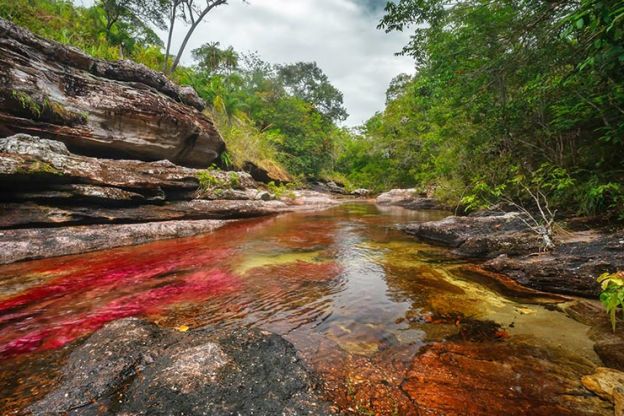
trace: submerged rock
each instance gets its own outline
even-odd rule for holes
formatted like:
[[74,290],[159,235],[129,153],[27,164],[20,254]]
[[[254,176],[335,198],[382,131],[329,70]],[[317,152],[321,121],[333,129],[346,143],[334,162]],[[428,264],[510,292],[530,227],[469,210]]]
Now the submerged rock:
[[93,58],[74,48],[41,38],[5,20],[0,19],[0,59],[3,64],[0,68],[0,135],[26,133],[64,142],[73,152],[96,156],[116,158],[133,158],[146,161],[167,159],[180,165],[192,167],[208,167],[226,147],[210,118],[200,112],[205,105],[191,89],[175,85],[163,75],[131,61],[109,62]]
[[517,211],[508,213],[488,213],[463,217],[451,216],[439,221],[409,224],[402,227],[405,232],[422,240],[453,248],[455,253],[464,257],[489,259],[482,265],[485,269],[505,274],[522,284],[531,288],[550,292],[595,297],[599,292],[599,286],[596,281],[597,276],[605,272],[612,272],[624,268],[624,232],[615,233],[611,235],[596,233],[591,234],[573,233],[558,242],[555,248],[548,252],[543,252],[539,236],[528,228]]
[[34,415],[55,414],[85,415],[96,414],[169,415],[307,415],[330,415],[329,406],[319,396],[316,378],[299,359],[293,346],[277,335],[257,330],[244,329],[215,332],[209,329],[192,330],[184,333],[160,328],[136,319],[125,319],[108,324],[70,354],[60,385],[40,401],[28,408]]
[[445,206],[435,199],[424,196],[415,189],[393,189],[378,196],[376,200],[377,204],[384,205],[394,205],[413,210],[448,210],[450,207]]
[[504,342],[493,343],[465,342],[456,343],[449,342],[431,344],[414,359],[401,386],[403,390],[420,409],[427,409],[427,414],[454,415],[557,415],[612,415],[612,406],[597,397],[589,395],[580,382],[581,376],[592,370],[592,363],[577,361],[570,357],[560,357],[553,361],[545,351],[526,345],[516,345]]

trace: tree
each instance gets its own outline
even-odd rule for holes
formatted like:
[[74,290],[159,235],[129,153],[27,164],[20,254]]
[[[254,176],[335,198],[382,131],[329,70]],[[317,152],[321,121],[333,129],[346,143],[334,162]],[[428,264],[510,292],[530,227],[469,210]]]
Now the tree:
[[386,104],[390,103],[391,101],[395,100],[405,93],[412,79],[412,76],[408,74],[403,73],[398,75],[392,79],[389,86],[386,91]]
[[280,82],[289,93],[315,106],[318,111],[325,116],[334,121],[344,121],[349,115],[343,105],[343,94],[331,84],[326,74],[319,68],[315,62],[299,62],[294,64],[276,66],[277,75]]
[[96,5],[102,8],[104,12],[106,21],[105,30],[107,40],[111,41],[112,28],[117,23],[121,21],[143,24],[146,21],[153,24],[157,27],[163,29],[166,27],[164,19],[166,14],[168,0],[98,0]]
[[192,53],[193,57],[198,63],[199,68],[211,74],[225,72],[229,73],[238,68],[239,60],[239,54],[230,46],[226,49],[219,49],[220,43],[218,42],[211,42],[203,45],[199,48],[193,50]]
[[165,54],[162,71],[166,74],[168,70],[169,60],[173,35],[173,32],[176,20],[179,18],[183,18],[183,2],[186,0],[169,0],[168,7],[168,18],[169,22],[168,29],[168,34]]
[[[189,40],[195,30],[209,12],[215,8],[227,4],[227,0],[205,0],[203,7],[198,4],[199,0],[170,0],[170,5],[169,20],[170,20],[164,68],[165,73],[170,73],[174,72],[178,65]],[[175,57],[174,61],[170,69],[167,68],[169,59],[173,33],[173,28],[177,18],[181,18],[186,24],[191,24]]]

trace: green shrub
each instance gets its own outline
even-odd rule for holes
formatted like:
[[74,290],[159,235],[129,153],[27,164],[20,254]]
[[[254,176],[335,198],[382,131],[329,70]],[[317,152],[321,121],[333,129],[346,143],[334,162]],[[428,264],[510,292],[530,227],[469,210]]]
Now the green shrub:
[[279,199],[285,197],[291,199],[295,199],[296,197],[294,190],[294,185],[290,184],[276,184],[272,180],[267,186],[270,192],[275,195]]
[[603,273],[597,280],[601,285],[602,291],[600,295],[600,300],[607,312],[612,325],[613,331],[615,331],[616,325],[616,314],[618,309],[622,308],[624,314],[624,272],[610,274],[611,273]]
[[203,170],[198,173],[197,176],[201,190],[206,190],[216,188],[223,188],[226,184],[225,182],[216,176],[209,170]]
[[228,179],[229,177],[229,184],[232,189],[237,189],[241,187],[239,175],[235,172],[229,172]]

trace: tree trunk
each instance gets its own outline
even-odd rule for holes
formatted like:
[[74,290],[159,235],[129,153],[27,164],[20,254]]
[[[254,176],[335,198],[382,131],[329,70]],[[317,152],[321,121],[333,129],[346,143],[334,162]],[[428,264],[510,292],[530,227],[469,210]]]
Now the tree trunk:
[[169,72],[169,73],[173,73],[177,67],[180,61],[183,52],[191,36],[195,29],[199,24],[201,20],[198,20],[197,23],[193,24],[187,33],[179,50],[177,54],[173,64]]
[[196,21],[192,25],[186,35],[176,56],[176,58],[169,72],[169,73],[173,73],[177,67],[179,63],[184,50],[191,36],[196,28],[201,22],[206,15],[214,8],[220,5],[227,3],[227,0],[218,0],[211,4],[206,7],[198,17]]
[[106,33],[106,39],[109,43],[111,40],[111,33],[112,27],[116,21],[116,19],[110,19],[107,15],[107,24],[105,29]]
[[167,41],[167,44],[165,58],[163,65],[163,69],[162,72],[166,74],[168,67],[168,60],[170,55],[170,51],[172,40],[174,25],[175,24],[176,10],[178,6],[178,2],[174,0],[172,6],[169,29]]

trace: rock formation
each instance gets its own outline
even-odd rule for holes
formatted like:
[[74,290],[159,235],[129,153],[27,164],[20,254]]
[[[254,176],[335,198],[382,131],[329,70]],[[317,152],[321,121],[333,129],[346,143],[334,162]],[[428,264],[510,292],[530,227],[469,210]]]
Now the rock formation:
[[215,332],[209,328],[184,332],[163,329],[136,319],[125,319],[110,323],[90,337],[86,342],[71,353],[60,386],[28,409],[33,415],[56,414],[135,414],[164,415],[182,414],[233,415],[331,415],[329,405],[320,398],[315,378],[298,358],[294,347],[280,336],[256,330],[234,330]]
[[571,232],[563,238],[559,238],[556,246],[552,251],[546,252],[542,251],[539,237],[529,229],[521,219],[519,212],[503,213],[484,212],[468,216],[451,216],[439,221],[410,224],[402,228],[405,232],[425,241],[453,248],[454,252],[464,257],[475,259],[488,259],[482,266],[489,270],[505,274],[524,285],[539,290],[550,292],[595,297],[600,291],[596,279],[602,273],[615,271],[624,268],[624,233],[609,234],[578,232]]
[[131,158],[145,161],[168,160],[182,166],[206,168],[224,151],[224,144],[212,121],[202,113],[203,103],[191,88],[176,86],[163,75],[130,61],[109,62],[93,58],[74,48],[41,38],[5,20],[0,19],[0,60],[3,64],[0,68],[0,137],[22,132],[61,141],[74,153],[111,158]]
[[311,192],[294,192],[292,197],[277,200],[246,173],[215,170],[199,170],[178,166],[168,161],[150,162],[93,158],[70,153],[63,143],[23,134],[0,139],[0,242],[0,264],[23,260],[71,254],[140,243],[161,239],[188,236],[210,231],[225,224],[221,220],[263,216],[298,209],[316,208],[334,205],[334,199]]
[[393,189],[389,191],[381,194],[376,198],[376,203],[380,205],[387,205],[400,206],[407,209],[416,210],[451,210],[451,207],[446,206],[438,201],[420,193],[415,189]]

